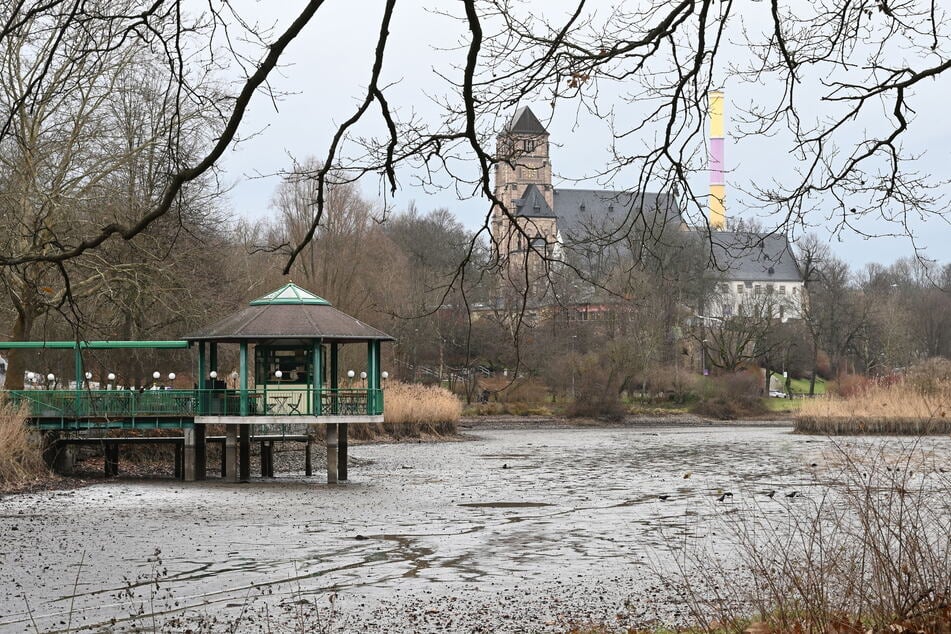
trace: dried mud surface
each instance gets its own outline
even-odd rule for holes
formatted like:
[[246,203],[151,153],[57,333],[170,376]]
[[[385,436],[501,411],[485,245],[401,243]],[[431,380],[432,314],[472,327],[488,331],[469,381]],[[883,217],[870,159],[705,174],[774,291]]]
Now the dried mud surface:
[[[613,428],[483,428],[469,430],[470,442],[352,445],[351,481],[334,487],[296,473],[246,483],[113,480],[73,490],[34,492],[0,498],[0,631],[186,631],[483,632],[564,631],[568,624],[598,621],[620,626],[654,620],[677,621],[684,615],[677,594],[656,579],[655,570],[673,570],[671,545],[707,537],[718,519],[756,502],[760,513],[786,513],[822,494],[812,475],[826,466],[831,440],[791,434],[788,426],[654,426],[639,424]],[[798,491],[792,500],[764,498],[763,490]],[[936,455],[948,456],[951,439],[933,438]],[[906,442],[899,439],[856,439],[847,442]],[[726,502],[715,501],[725,490],[734,494]]]

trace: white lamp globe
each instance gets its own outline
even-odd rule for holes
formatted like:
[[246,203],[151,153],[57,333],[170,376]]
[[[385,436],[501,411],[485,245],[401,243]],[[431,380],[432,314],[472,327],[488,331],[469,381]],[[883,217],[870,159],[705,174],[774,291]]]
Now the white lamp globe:
[[274,373],[276,378],[281,379],[283,376],[283,372],[280,370],[278,370]]
[[209,376],[211,379],[215,379],[218,377],[218,373],[215,371],[211,371],[209,375]]
[[107,377],[109,381],[113,381],[116,379],[116,375],[115,374],[110,372]]
[[47,378],[47,380],[51,382],[55,380],[55,376],[53,373],[49,373],[46,378]]
[[160,372],[156,371],[152,374],[153,379],[158,380],[161,376]]
[[233,380],[235,380],[239,378],[239,375],[237,371],[233,371],[230,376]]
[[387,371],[383,371],[381,374],[381,378],[385,380],[388,379],[389,374],[388,373]]
[[360,374],[361,379],[366,379],[367,377],[367,373],[364,371],[363,370]]
[[92,373],[87,371],[84,376],[87,380],[91,380],[93,375],[92,374]]
[[171,381],[175,380],[176,376],[177,375],[173,372],[168,374],[168,379]]
[[352,379],[353,378],[355,377],[355,372],[352,370],[348,370],[347,373],[347,377]]
[[27,372],[26,373],[26,378],[28,381],[32,381],[35,379],[35,375],[33,372],[29,371]]

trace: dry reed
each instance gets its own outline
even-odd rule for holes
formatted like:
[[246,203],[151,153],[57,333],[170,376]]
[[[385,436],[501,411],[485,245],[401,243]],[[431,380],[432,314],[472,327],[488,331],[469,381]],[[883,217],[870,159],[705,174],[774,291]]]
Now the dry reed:
[[[695,627],[708,632],[804,633],[859,634],[930,632],[951,633],[951,509],[947,505],[951,481],[945,473],[944,459],[916,442],[903,448],[886,445],[860,447],[837,446],[825,472],[816,473],[815,492],[786,502],[785,497],[759,498],[745,509],[731,509],[709,541],[697,546],[685,546],[678,578],[668,578],[684,595]],[[723,533],[731,535],[736,546],[728,551],[721,549]]]
[[951,382],[946,382],[928,390],[917,389],[907,381],[885,386],[874,385],[863,391],[847,398],[831,395],[805,401],[796,417],[796,430],[803,433],[842,434],[932,434],[951,433]]
[[444,388],[417,384],[394,383],[388,386],[385,395],[384,422],[383,427],[386,432],[396,437],[409,436],[418,436],[422,434],[439,435],[450,435],[456,433],[456,425],[462,413],[462,404],[456,396]]
[[16,408],[4,399],[0,398],[0,484],[16,484],[31,480],[48,472],[42,458],[42,449],[31,435],[25,421],[25,412]]

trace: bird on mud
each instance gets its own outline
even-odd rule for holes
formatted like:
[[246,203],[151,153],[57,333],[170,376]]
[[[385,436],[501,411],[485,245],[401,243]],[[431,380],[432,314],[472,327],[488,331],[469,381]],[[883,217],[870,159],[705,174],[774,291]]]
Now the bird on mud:
[[666,501],[671,496],[668,494],[662,494],[658,496],[658,499],[661,501]]
[[766,492],[763,494],[772,499],[775,495],[777,491],[775,490],[770,490]]
[[792,491],[792,492],[785,494],[785,497],[790,498],[794,498],[798,496],[800,492],[796,491]]
[[688,479],[692,476],[692,472],[690,471],[689,471],[684,474],[683,479]]
[[733,493],[731,492],[724,492],[716,499],[720,502],[724,502],[727,498],[733,499]]

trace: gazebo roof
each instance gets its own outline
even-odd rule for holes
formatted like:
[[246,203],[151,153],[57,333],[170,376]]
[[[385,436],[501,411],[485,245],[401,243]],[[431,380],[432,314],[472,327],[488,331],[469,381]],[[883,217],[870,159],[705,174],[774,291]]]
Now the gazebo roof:
[[308,340],[319,339],[330,342],[337,341],[347,342],[377,340],[394,340],[391,336],[335,308],[326,300],[294,284],[290,283],[251,302],[249,306],[185,337],[189,341],[209,340],[223,342],[285,340]]

